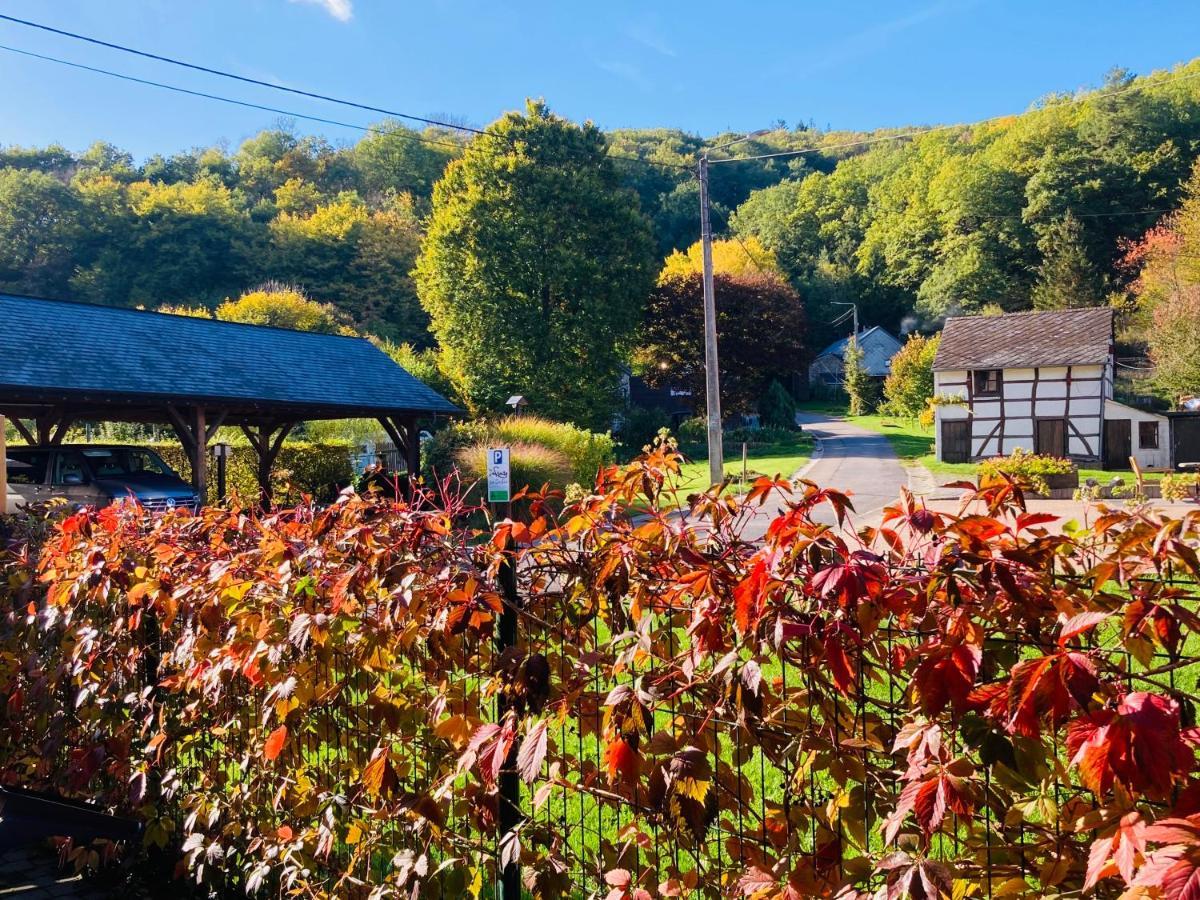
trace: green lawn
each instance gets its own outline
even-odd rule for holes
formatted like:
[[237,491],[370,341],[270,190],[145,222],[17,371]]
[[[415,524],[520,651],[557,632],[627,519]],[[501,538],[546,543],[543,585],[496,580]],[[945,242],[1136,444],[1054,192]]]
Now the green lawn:
[[[808,462],[812,454],[813,439],[808,435],[798,431],[791,440],[770,444],[749,444],[747,458],[747,480],[742,482],[742,446],[740,442],[726,440],[724,458],[726,476],[733,479],[730,489],[737,493],[744,493],[756,477],[761,475],[790,477]],[[690,453],[688,448],[683,449],[691,460],[681,467],[677,496],[679,504],[685,503],[688,495],[700,492],[709,486],[708,461],[703,455],[703,448],[699,448],[699,453]],[[670,505],[670,498],[664,498],[664,502]]]

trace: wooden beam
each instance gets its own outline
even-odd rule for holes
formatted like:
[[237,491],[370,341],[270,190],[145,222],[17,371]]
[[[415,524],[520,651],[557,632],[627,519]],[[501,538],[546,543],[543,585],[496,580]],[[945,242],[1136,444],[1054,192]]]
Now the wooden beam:
[[217,431],[225,421],[228,415],[228,410],[219,410],[214,412],[213,418],[210,422],[206,431],[206,444],[212,441]]
[[167,404],[166,408],[171,423],[190,457],[194,449],[195,439],[191,426],[186,417],[173,405]]
[[36,445],[36,440],[34,436],[27,426],[23,423],[21,419],[17,417],[10,417],[11,422],[26,442],[31,445]]
[[73,422],[72,417],[67,413],[63,412],[59,416],[57,425],[51,433],[49,442],[51,446],[56,446],[60,445],[65,437],[70,426]]
[[384,416],[380,416],[378,420],[392,442],[399,452],[403,453],[405,444],[401,428],[390,417]]

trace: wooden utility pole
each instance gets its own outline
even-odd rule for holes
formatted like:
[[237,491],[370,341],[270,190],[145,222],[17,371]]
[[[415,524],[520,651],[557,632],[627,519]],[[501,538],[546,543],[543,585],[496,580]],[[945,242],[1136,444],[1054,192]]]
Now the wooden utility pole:
[[708,153],[701,153],[698,165],[701,212],[701,231],[703,262],[703,295],[708,453],[711,484],[721,484],[724,479],[722,418],[721,413],[715,299],[712,256],[712,238],[708,189]]

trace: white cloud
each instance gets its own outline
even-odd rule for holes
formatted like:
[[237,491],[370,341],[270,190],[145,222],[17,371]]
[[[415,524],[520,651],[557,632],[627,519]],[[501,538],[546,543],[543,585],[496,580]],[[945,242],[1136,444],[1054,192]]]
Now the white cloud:
[[341,22],[348,22],[353,16],[352,0],[289,0],[294,3],[305,3],[322,7],[329,15]]

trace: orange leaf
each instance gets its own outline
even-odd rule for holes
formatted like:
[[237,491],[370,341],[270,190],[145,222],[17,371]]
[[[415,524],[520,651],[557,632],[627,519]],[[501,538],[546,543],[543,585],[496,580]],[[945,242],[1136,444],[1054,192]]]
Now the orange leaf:
[[288,731],[286,725],[282,725],[274,730],[267,739],[264,746],[264,756],[269,761],[274,761],[281,753],[287,737]]

